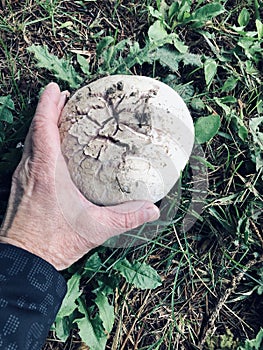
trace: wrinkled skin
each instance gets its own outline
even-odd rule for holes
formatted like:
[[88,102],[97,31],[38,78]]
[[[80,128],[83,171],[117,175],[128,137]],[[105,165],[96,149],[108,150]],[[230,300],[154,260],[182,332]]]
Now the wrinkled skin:
[[[63,157],[61,153],[58,125],[60,115],[66,100],[66,92],[61,93],[57,84],[49,83],[41,97],[36,112],[26,139],[22,158],[13,176],[11,192],[5,219],[1,229],[0,242],[12,244],[27,250],[44,259],[60,270],[68,267],[90,250],[104,243],[107,239],[136,227],[148,221],[156,220],[159,216],[159,209],[149,201],[131,201],[111,207],[99,207],[86,200],[74,185],[70,177]],[[61,197],[68,201],[68,210],[71,216],[70,221],[60,206],[58,200],[58,190]]]

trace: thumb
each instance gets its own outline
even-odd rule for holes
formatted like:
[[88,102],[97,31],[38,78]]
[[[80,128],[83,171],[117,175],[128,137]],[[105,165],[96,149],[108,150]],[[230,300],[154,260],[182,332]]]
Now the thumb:
[[104,208],[104,214],[109,224],[112,228],[113,234],[119,234],[139,226],[145,223],[150,221],[154,221],[158,219],[160,214],[159,209],[152,203],[148,201],[130,201],[115,206],[109,207]]
[[60,140],[58,128],[57,124],[63,107],[66,100],[66,92],[61,93],[58,85],[54,83],[49,83],[41,95],[35,114],[35,115],[31,124],[30,129],[25,142],[24,154],[31,153],[31,149],[34,153],[35,152],[40,150],[41,152],[52,155],[56,150],[55,154],[60,148]]

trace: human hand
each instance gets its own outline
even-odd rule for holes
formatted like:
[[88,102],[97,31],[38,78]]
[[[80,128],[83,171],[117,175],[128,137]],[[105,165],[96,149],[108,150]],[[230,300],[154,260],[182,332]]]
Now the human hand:
[[26,139],[22,158],[12,178],[12,187],[5,219],[1,229],[0,242],[12,244],[27,250],[46,260],[60,270],[69,266],[90,250],[102,244],[111,237],[122,233],[138,226],[148,221],[156,220],[159,216],[159,210],[153,203],[145,201],[133,201],[110,207],[99,207],[86,200],[72,182],[60,147],[60,137],[58,128],[59,118],[67,96],[66,92],[61,93],[57,84],[51,82],[46,88],[41,97],[32,123]]

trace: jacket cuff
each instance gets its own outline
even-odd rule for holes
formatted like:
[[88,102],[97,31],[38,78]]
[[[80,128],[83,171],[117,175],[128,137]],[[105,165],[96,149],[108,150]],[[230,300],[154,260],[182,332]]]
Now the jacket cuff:
[[0,348],[7,349],[13,349],[36,350],[41,348],[45,341],[47,335],[59,309],[66,292],[66,283],[63,277],[51,264],[39,257],[21,248],[7,244],[0,243],[0,344]]

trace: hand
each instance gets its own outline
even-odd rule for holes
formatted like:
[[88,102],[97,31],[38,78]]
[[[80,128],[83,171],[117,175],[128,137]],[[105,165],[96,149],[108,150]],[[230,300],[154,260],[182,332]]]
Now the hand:
[[109,238],[134,228],[148,221],[156,220],[159,216],[159,210],[153,203],[144,201],[133,201],[110,207],[99,207],[86,200],[74,185],[68,172],[67,167],[61,152],[58,125],[61,112],[65,103],[67,92],[61,92],[57,84],[51,82],[46,88],[41,97],[29,131],[26,139],[22,158],[12,178],[12,187],[5,219],[1,229],[0,242],[13,244],[29,251],[41,257],[51,263],[59,270],[68,267],[90,250],[103,243]]

